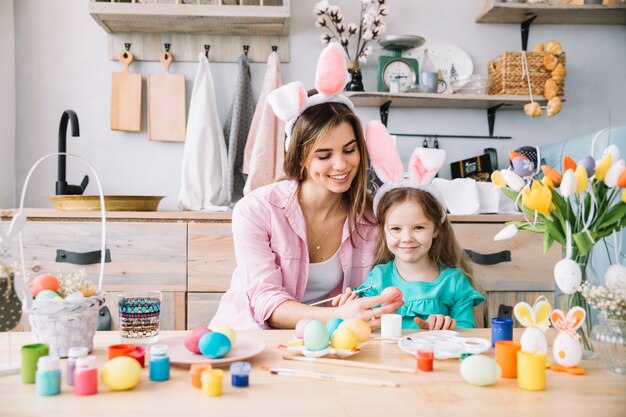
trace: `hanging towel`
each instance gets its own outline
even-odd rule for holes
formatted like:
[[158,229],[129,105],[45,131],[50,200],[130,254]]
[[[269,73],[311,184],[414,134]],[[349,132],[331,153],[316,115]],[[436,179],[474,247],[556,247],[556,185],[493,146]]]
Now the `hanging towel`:
[[254,110],[250,70],[247,56],[245,54],[240,56],[238,61],[239,71],[239,75],[235,94],[224,129],[224,135],[228,148],[228,168],[227,181],[228,197],[231,207],[240,199],[243,197],[243,191],[245,180],[243,173],[243,166],[244,152]]
[[226,182],[227,172],[227,150],[216,106],[214,86],[209,67],[209,63],[204,53],[200,53],[198,70],[197,70],[191,98],[183,157],[182,169],[181,188],[178,199],[180,208],[187,210],[228,211]]
[[259,187],[270,183],[284,175],[283,165],[284,161],[284,144],[285,138],[284,123],[276,117],[271,107],[267,102],[267,96],[274,90],[282,85],[279,54],[273,51],[268,58],[266,71],[261,91],[252,122],[245,149],[243,171],[247,178],[244,190],[244,195]]

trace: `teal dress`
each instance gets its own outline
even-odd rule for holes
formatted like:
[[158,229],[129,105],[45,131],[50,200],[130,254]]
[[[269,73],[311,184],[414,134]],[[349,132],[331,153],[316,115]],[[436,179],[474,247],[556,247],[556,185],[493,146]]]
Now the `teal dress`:
[[407,282],[399,274],[394,261],[388,263],[375,266],[359,289],[371,286],[373,287],[362,292],[359,296],[377,296],[387,287],[394,286],[401,290],[403,297],[404,305],[398,309],[397,313],[403,317],[403,329],[418,328],[413,319],[418,317],[425,321],[431,314],[440,314],[449,316],[457,321],[456,328],[474,328],[475,324],[472,308],[485,301],[484,297],[471,286],[469,280],[459,268],[440,268],[440,275],[432,282]]

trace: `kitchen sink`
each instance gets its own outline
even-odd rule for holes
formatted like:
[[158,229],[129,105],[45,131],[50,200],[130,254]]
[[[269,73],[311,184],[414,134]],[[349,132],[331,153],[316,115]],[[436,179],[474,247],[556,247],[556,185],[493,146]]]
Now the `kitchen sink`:
[[[104,198],[106,211],[156,211],[160,202],[165,196],[143,196],[121,195],[105,195]],[[98,195],[57,195],[45,197],[52,203],[53,209],[68,211],[93,211],[100,210],[100,201]]]

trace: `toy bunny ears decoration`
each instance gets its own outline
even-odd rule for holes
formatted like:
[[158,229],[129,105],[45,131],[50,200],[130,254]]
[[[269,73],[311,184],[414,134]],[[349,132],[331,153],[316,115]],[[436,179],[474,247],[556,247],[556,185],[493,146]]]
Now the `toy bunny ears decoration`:
[[383,184],[376,194],[374,200],[374,208],[375,212],[382,195],[396,188],[405,187],[418,188],[430,193],[439,201],[443,208],[442,223],[445,219],[445,205],[437,189],[430,184],[445,162],[446,152],[440,149],[422,148],[416,148],[409,160],[409,179],[405,181],[403,165],[394,143],[385,126],[380,121],[371,121],[366,128],[366,144],[373,168]]
[[331,43],[321,52],[316,71],[315,84],[318,94],[309,97],[302,83],[298,81],[287,84],[271,92],[268,96],[268,102],[279,119],[285,122],[285,130],[286,134],[285,151],[289,146],[293,125],[303,111],[312,106],[327,102],[333,102],[345,104],[354,112],[354,107],[351,101],[341,93],[347,81],[347,69],[343,50],[338,43]]
[[549,304],[544,296],[539,296],[532,307],[527,302],[520,302],[515,305],[513,311],[516,318],[520,324],[526,328],[520,339],[521,349],[523,351],[529,352],[537,350],[547,354],[547,341],[544,333],[550,326],[550,315],[553,307]]

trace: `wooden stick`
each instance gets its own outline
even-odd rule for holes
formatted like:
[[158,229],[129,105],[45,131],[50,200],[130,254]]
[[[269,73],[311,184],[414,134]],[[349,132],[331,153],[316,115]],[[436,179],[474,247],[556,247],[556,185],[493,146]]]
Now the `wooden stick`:
[[271,368],[266,366],[262,366],[261,369],[269,371],[271,374],[285,376],[286,376],[319,380],[340,382],[383,387],[397,387],[400,385],[395,382],[390,382],[371,379],[347,376],[336,374],[321,373],[317,372],[292,369],[288,368]]
[[340,359],[322,358],[314,358],[295,355],[285,355],[282,359],[298,361],[318,363],[341,366],[381,370],[392,372],[411,373],[417,373],[417,370],[412,368],[390,366],[345,360]]
[[[332,298],[329,298],[315,302],[311,304],[308,305],[313,306],[314,306],[322,304],[332,300],[335,297],[330,297]],[[364,291],[365,291],[374,287],[375,286],[370,286],[352,292],[357,294]]]

